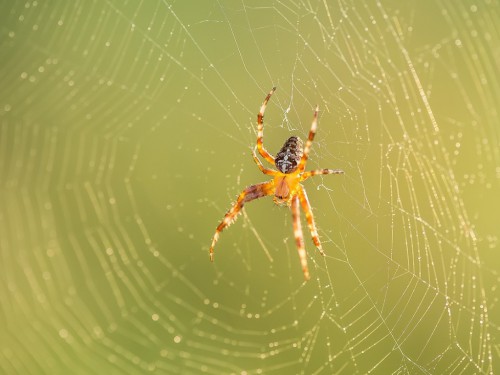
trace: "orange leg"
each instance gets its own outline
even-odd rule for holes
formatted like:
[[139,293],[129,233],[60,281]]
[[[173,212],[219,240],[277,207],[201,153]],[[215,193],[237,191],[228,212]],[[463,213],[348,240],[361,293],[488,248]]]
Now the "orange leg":
[[265,168],[261,162],[258,158],[255,152],[255,150],[252,150],[253,157],[254,161],[257,165],[261,172],[262,172],[267,175],[270,175],[274,176],[280,173],[278,171]]
[[273,165],[274,165],[274,157],[268,153],[268,151],[264,148],[263,143],[263,123],[264,113],[268,102],[276,89],[274,86],[273,88],[266,97],[262,105],[257,117],[258,130],[257,147],[260,155]]
[[300,214],[299,197],[300,196],[296,195],[292,198],[291,211],[292,209],[293,227],[294,235],[302,268],[304,275],[305,280],[309,280],[310,278],[309,272],[307,264],[307,258],[305,249],[304,244],[303,234],[300,219]]
[[301,187],[299,191],[299,196],[301,205],[303,210],[305,214],[308,225],[313,241],[315,245],[318,249],[322,256],[326,256],[322,248],[317,231],[312,211],[305,189]]
[[298,167],[300,171],[304,171],[305,167],[311,147],[314,137],[316,133],[318,122],[318,116],[319,106],[316,106],[312,123],[311,128],[309,132],[308,138],[305,144],[305,145],[302,158]]
[[344,174],[344,170],[334,169],[320,169],[318,170],[308,171],[303,173],[301,176],[301,181],[303,181],[309,178],[310,177],[318,175],[337,174]]
[[243,190],[238,197],[237,200],[230,210],[228,211],[223,219],[216,229],[212,242],[210,249],[210,260],[213,261],[214,257],[214,247],[219,237],[219,233],[223,231],[223,229],[235,221],[244,204],[253,200],[269,195],[273,193],[273,181],[263,183],[250,186]]

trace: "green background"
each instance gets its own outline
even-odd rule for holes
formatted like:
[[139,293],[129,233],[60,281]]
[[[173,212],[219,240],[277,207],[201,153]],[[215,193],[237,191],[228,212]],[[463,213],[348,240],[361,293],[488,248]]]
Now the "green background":
[[[7,1],[0,3],[0,372],[7,374],[365,374],[489,374],[499,368],[499,314],[500,109],[500,9],[498,1],[219,1]],[[218,241],[214,265],[209,263],[208,250],[213,232],[236,195],[246,186],[266,180],[250,157],[256,138],[256,115],[266,94],[274,86],[279,87],[267,108],[264,141],[273,155],[291,134],[306,138],[315,104],[320,104],[319,128],[307,168],[341,168],[345,176],[319,176],[305,182],[327,258],[322,258],[305,232],[311,281],[304,282],[292,234],[290,209],[275,206],[270,198],[252,202]]]

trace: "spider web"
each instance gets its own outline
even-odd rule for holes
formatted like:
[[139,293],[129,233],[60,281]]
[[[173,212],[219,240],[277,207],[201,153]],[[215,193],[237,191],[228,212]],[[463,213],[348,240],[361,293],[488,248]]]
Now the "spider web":
[[[0,165],[0,229],[2,328],[0,367],[2,373],[202,374],[490,374],[499,368],[498,267],[500,149],[498,132],[500,95],[499,2],[494,0],[478,2],[324,1],[166,1],[4,2],[0,5],[1,22]],[[315,103],[320,105],[319,127],[307,168],[340,168],[345,176],[316,176],[305,183],[327,257],[322,258],[305,232],[311,281],[304,282],[292,234],[290,212],[265,198],[248,204],[236,224],[224,231],[217,245],[214,265],[208,261],[208,247],[215,228],[235,197],[245,186],[266,180],[253,163],[250,152],[256,141],[255,117],[265,95],[273,85],[279,86],[266,110],[264,144],[273,154],[290,135],[307,136]]]

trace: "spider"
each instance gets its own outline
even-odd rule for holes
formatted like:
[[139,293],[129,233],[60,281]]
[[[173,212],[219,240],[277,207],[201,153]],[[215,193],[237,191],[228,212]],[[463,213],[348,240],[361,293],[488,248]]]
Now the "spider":
[[315,175],[343,174],[343,170],[333,169],[322,169],[310,171],[305,171],[305,167],[313,140],[317,129],[319,107],[316,106],[310,131],[304,148],[302,140],[298,137],[293,136],[287,139],[275,158],[263,147],[263,123],[264,113],[268,102],[277,87],[273,87],[266,97],[257,116],[258,135],[256,148],[262,157],[277,168],[277,170],[265,168],[255,153],[255,148],[252,152],[254,160],[261,172],[267,175],[274,176],[272,180],[247,187],[241,192],[233,206],[226,214],[216,229],[210,249],[210,261],[214,261],[214,247],[219,238],[220,233],[228,226],[236,220],[238,214],[246,203],[265,196],[274,195],[273,199],[276,205],[286,205],[291,207],[293,222],[293,230],[296,244],[305,280],[310,278],[307,261],[300,218],[300,205],[304,211],[309,229],[314,243],[321,255],[325,256],[318,235],[310,204],[305,189],[300,183]]

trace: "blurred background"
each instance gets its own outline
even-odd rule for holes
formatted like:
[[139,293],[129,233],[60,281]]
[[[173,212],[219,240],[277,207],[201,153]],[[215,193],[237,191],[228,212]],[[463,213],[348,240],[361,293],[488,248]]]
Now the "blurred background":
[[[489,374],[499,369],[499,319],[500,105],[500,7],[498,1],[335,1],[161,1],[9,1],[0,3],[0,329],[0,373],[13,374]],[[212,265],[207,252],[216,227],[242,188],[268,179],[256,167],[250,154],[256,140],[256,117],[264,97],[274,85],[278,87],[266,110],[264,144],[273,155],[292,134],[306,139],[316,103],[320,106],[319,126],[307,168],[343,168],[345,176],[318,176],[305,182],[326,256],[320,257],[304,225],[311,280],[305,283],[293,238],[290,210],[264,198],[248,204],[236,223],[221,234]]]

